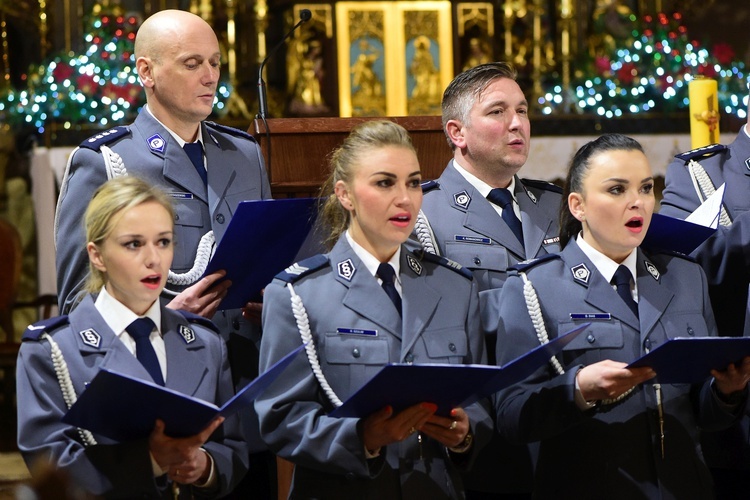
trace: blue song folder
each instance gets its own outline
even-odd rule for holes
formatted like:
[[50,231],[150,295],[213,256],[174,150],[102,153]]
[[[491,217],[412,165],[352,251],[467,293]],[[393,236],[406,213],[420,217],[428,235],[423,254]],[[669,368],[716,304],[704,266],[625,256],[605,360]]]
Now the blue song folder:
[[316,216],[315,204],[317,200],[313,198],[296,198],[290,199],[244,201],[239,204],[204,274],[209,274],[222,269],[227,271],[226,277],[233,283],[219,306],[219,310],[242,308],[248,301],[260,301],[260,291],[271,282],[274,276],[293,263],[297,254],[311,230]]
[[226,417],[250,405],[286,368],[303,348],[304,344],[285,356],[220,407],[148,381],[102,368],[63,417],[63,422],[121,442],[149,437],[157,417],[165,422],[165,434],[174,437],[183,437],[197,434],[219,415]]
[[390,404],[396,412],[422,402],[430,402],[438,405],[437,413],[444,416],[449,415],[451,409],[466,406],[482,399],[506,387],[523,380],[532,374],[588,327],[590,323],[586,323],[546,343],[539,346],[502,367],[483,365],[431,364],[390,364],[385,367],[339,407],[330,413],[330,417],[366,417]]
[[654,213],[648,230],[642,244],[646,249],[674,251],[688,255],[712,235],[717,229],[660,214]]
[[686,338],[678,337],[664,343],[628,365],[628,367],[651,367],[657,373],[655,382],[664,383],[696,383],[704,381],[709,377],[712,369],[722,371],[726,369],[730,363],[740,362],[744,357],[750,355],[750,337],[700,337]]

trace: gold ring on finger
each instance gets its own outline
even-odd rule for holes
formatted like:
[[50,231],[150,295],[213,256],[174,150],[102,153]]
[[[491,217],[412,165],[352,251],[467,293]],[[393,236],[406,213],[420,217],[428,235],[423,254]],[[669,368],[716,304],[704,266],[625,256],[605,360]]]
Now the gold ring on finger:
[[452,421],[449,427],[449,430],[454,430],[456,429],[458,424],[456,420]]

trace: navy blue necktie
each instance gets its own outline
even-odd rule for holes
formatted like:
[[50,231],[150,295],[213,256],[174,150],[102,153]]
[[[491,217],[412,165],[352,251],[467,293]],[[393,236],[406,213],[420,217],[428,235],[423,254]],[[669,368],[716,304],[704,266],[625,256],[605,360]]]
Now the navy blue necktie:
[[638,318],[638,306],[633,298],[630,285],[632,277],[632,274],[626,266],[620,265],[613,276],[612,283],[616,286],[618,294],[634,313]]
[[147,317],[142,317],[132,322],[126,329],[126,330],[136,342],[136,357],[143,365],[157,384],[164,386],[165,384],[158,359],[149,337],[155,325],[151,319]]
[[508,189],[502,188],[495,188],[490,191],[487,197],[489,201],[502,208],[502,218],[513,232],[522,245],[524,244],[521,222],[516,215],[513,206],[513,199],[511,194]]
[[207,185],[207,172],[204,165],[202,144],[199,141],[194,143],[186,143],[183,147],[189,158],[193,164],[196,170],[202,178],[204,185]]
[[396,289],[394,282],[395,272],[392,266],[387,263],[381,263],[378,268],[377,273],[378,277],[382,280],[382,287],[396,308],[400,316],[402,315],[402,304],[401,297]]

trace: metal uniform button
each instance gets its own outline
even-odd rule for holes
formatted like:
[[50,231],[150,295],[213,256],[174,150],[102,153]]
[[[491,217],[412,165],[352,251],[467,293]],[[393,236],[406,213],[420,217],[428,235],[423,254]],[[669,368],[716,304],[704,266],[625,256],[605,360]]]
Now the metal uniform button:
[[478,257],[474,257],[473,261],[475,265],[481,265],[481,259]]
[[223,224],[225,222],[225,218],[223,214],[217,214],[216,218],[215,219],[219,224]]
[[590,333],[589,333],[586,338],[589,343],[592,344],[596,341],[596,339],[594,335]]
[[361,355],[359,348],[356,348],[356,347],[352,350],[352,354],[354,358],[359,358]]
[[693,328],[689,326],[688,325],[687,330],[688,335],[693,336],[694,334],[695,333]]
[[407,363],[412,363],[414,359],[414,355],[412,353],[408,353],[404,358]]
[[644,347],[647,351],[651,349],[652,343],[650,339],[646,339],[644,342]]
[[451,352],[456,352],[456,346],[455,344],[451,342],[448,347]]
[[174,219],[175,221],[179,221],[180,217],[178,216],[180,215],[175,213]]

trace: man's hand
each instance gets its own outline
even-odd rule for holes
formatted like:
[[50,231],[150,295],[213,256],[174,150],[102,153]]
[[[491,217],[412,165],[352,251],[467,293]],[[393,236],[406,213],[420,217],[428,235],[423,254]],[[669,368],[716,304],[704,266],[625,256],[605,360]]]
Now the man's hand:
[[226,274],[225,270],[221,270],[204,277],[194,284],[183,291],[174,298],[167,306],[172,309],[179,310],[184,310],[199,315],[209,319],[212,318],[217,309],[220,302],[226,296],[228,289],[231,285],[231,281],[227,280],[220,281]]

